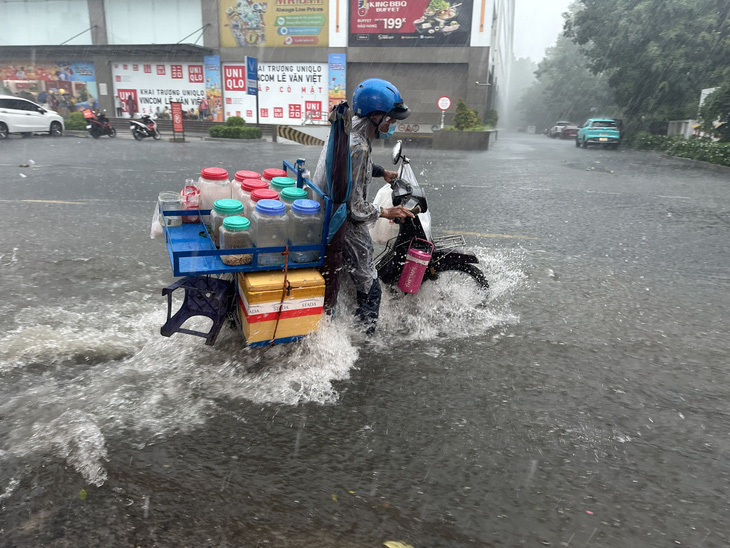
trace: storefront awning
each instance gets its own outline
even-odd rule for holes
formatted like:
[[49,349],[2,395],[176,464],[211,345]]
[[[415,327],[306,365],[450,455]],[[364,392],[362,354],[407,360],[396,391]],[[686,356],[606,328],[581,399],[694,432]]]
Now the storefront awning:
[[5,60],[26,59],[30,56],[40,59],[77,59],[91,55],[105,56],[111,60],[118,59],[138,59],[142,57],[169,58],[178,58],[194,56],[199,57],[216,53],[213,48],[184,43],[182,44],[144,44],[122,45],[50,45],[28,46],[0,46],[0,58]]

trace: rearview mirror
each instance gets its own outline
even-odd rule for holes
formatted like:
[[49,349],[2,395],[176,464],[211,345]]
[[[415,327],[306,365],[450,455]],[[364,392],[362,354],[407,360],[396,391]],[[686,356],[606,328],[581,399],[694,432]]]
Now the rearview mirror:
[[402,141],[398,140],[400,141],[397,141],[392,150],[392,158],[393,164],[397,164],[401,157],[402,149]]

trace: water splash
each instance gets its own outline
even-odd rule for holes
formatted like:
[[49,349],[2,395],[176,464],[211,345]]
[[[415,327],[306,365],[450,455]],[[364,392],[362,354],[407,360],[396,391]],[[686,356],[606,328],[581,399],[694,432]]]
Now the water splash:
[[[8,432],[5,455],[0,454],[0,461],[11,455],[21,458],[34,454],[52,454],[67,461],[90,485],[101,485],[106,481],[107,439],[122,439],[140,449],[164,436],[202,426],[221,411],[221,401],[246,401],[264,404],[296,405],[306,403],[330,405],[339,401],[338,384],[349,379],[366,339],[354,319],[354,293],[345,281],[335,318],[325,318],[318,332],[297,343],[258,349],[245,348],[239,331],[225,328],[214,347],[205,346],[200,338],[177,334],[170,338],[161,337],[158,330],[165,320],[165,303],[144,293],[128,293],[118,302],[74,303],[73,307],[37,305],[14,313],[18,325],[25,326],[0,337],[0,372],[6,397],[0,400],[0,412]],[[509,308],[514,294],[525,283],[520,252],[478,248],[479,263],[490,281],[490,292],[479,298],[454,291],[446,299],[435,283],[413,296],[385,290],[379,327],[381,333],[399,333],[399,340],[436,340],[425,353],[439,355],[438,341],[483,335],[497,327],[519,321]],[[367,344],[386,346],[397,343],[390,337],[377,337]]]

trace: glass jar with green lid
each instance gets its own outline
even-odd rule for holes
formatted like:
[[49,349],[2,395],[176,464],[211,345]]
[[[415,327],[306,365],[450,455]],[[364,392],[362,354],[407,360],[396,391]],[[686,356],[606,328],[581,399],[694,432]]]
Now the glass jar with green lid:
[[279,196],[280,200],[285,203],[287,214],[291,209],[292,203],[298,199],[305,199],[309,196],[305,189],[294,187],[287,187],[282,190]]
[[224,219],[231,216],[241,216],[243,212],[243,206],[240,201],[228,198],[229,199],[220,199],[215,201],[211,213],[212,237],[216,247],[220,247],[219,234],[220,228]]
[[[251,235],[250,224],[249,219],[239,216],[230,216],[224,218],[219,232],[220,242],[220,249],[233,249],[250,248],[254,247]],[[222,262],[228,265],[235,266],[249,264],[252,262],[252,254],[241,254],[221,255]]]
[[296,187],[296,180],[292,178],[288,177],[274,177],[271,181],[269,185],[270,188],[280,193],[285,188]]

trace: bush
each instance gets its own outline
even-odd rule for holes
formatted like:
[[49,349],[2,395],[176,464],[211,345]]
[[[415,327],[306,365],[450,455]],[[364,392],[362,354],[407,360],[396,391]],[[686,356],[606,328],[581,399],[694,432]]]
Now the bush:
[[262,130],[258,127],[248,127],[237,125],[238,126],[218,125],[210,128],[209,133],[211,137],[237,139],[260,139],[262,136]]
[[640,131],[633,134],[627,139],[626,144],[628,146],[640,150],[658,150],[665,151],[677,142],[685,139],[680,135],[658,135],[645,131]]
[[246,122],[245,121],[242,117],[238,116],[232,116],[227,119],[226,124],[227,126],[236,127],[245,126]]
[[688,140],[682,139],[674,142],[666,149],[667,154],[711,163],[724,166],[730,166],[730,143],[715,142],[698,139],[692,139]]
[[463,99],[459,98],[457,101],[455,118],[454,119],[454,125],[456,129],[461,131],[472,130],[476,127],[481,125],[480,122],[479,117],[476,111],[469,108],[467,106]]
[[497,111],[493,109],[490,109],[485,116],[484,123],[491,128],[495,128],[497,125],[499,117]]
[[64,125],[66,130],[86,130],[86,121],[84,117],[82,112],[71,112],[68,116],[64,121]]

